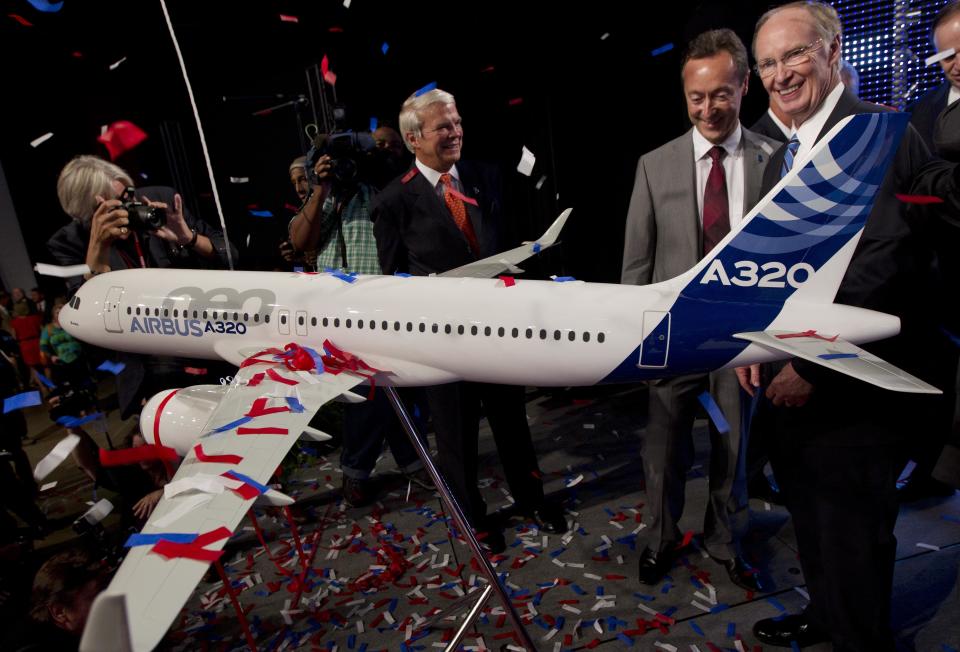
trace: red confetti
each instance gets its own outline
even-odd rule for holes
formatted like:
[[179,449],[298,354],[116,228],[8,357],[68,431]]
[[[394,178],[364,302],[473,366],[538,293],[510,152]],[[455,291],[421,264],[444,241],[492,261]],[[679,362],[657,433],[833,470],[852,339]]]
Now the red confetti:
[[517,97],[519,98],[514,98],[509,100],[508,103],[509,106],[515,106],[520,105],[524,102],[522,97]]
[[201,444],[198,443],[193,449],[197,460],[201,462],[210,463],[238,464],[243,460],[242,456],[230,454],[222,455],[209,455],[204,452]]
[[685,548],[690,545],[694,535],[693,531],[686,531],[682,541],[678,548],[679,549]]
[[329,33],[343,33],[344,31],[343,27],[337,26],[331,26],[328,30]]
[[230,537],[232,533],[228,528],[222,526],[217,529],[200,535],[192,542],[188,544],[174,543],[163,539],[150,550],[169,559],[186,558],[209,562],[216,561],[223,554],[223,550],[207,550],[205,546]]
[[298,23],[299,21],[298,17],[290,15],[279,14],[279,19],[280,17],[281,22],[294,23]]
[[593,649],[597,647],[601,642],[599,638],[595,638],[588,643],[584,646],[588,649]]
[[71,56],[75,58],[83,58],[83,53],[79,51],[75,51],[71,53]]
[[244,416],[252,417],[254,418],[267,415],[291,411],[288,406],[266,407],[268,398],[262,397],[255,400],[251,408]]
[[99,449],[99,456],[100,464],[105,467],[121,466],[138,463],[143,461],[164,460],[169,461],[176,460],[178,456],[175,450],[169,447],[146,444],[133,448],[117,450],[112,450]]
[[115,160],[124,153],[134,148],[148,138],[147,133],[131,122],[127,121],[117,121],[108,127],[106,131],[97,138],[98,142],[104,144],[108,151],[111,160]]
[[905,203],[921,205],[938,204],[944,203],[943,199],[939,197],[927,195],[913,195],[896,193],[895,195],[898,200]]
[[337,75],[332,71],[327,71],[323,76],[325,81],[332,86],[335,86],[337,79]]
[[31,27],[34,25],[28,21],[28,20],[17,14],[11,13],[7,15],[12,18],[18,22],[22,25],[27,27]]
[[207,374],[208,370],[206,368],[185,367],[183,371],[189,375],[203,376]]
[[267,376],[271,379],[277,382],[288,385],[295,385],[299,384],[298,381],[293,380],[283,377],[272,368],[268,368],[266,372]]
[[493,72],[495,69],[493,65],[489,65],[491,66],[488,66],[482,70],[481,71],[482,73]]
[[515,285],[515,281],[514,277],[501,275],[499,278],[504,284],[505,287],[511,287]]
[[256,386],[260,384],[263,380],[265,376],[264,372],[259,372],[250,378],[247,384],[249,386]]
[[253,428],[241,427],[236,430],[238,435],[288,435],[288,428],[272,427],[259,427]]

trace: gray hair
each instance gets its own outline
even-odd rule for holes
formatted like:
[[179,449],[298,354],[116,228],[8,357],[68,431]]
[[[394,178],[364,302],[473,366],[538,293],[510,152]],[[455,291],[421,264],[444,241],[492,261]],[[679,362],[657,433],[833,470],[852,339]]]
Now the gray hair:
[[288,173],[292,172],[296,169],[306,169],[306,156],[299,156],[292,161],[288,169]]
[[68,162],[61,171],[57,183],[57,194],[62,208],[70,217],[87,227],[98,206],[97,196],[107,199],[115,198],[117,194],[112,185],[113,181],[120,181],[125,186],[133,186],[134,182],[128,173],[117,165],[95,156],[81,155]]
[[[752,43],[752,52],[756,59],[756,52],[757,35],[764,24],[774,15],[786,9],[804,9],[813,19],[815,29],[826,47],[837,37],[842,37],[842,24],[837,12],[831,5],[815,0],[799,0],[782,5],[769,10],[760,17],[755,27]],[[838,70],[840,64],[838,59]]]
[[414,133],[418,138],[422,136],[423,119],[421,115],[422,111],[432,104],[440,103],[445,105],[450,104],[455,104],[455,99],[453,95],[440,89],[434,89],[419,95],[411,95],[402,105],[398,121],[402,138],[407,148],[411,153],[415,153],[414,148],[407,138],[407,133]]
[[[932,22],[931,27],[931,41],[933,41],[936,30],[944,23],[960,13],[960,0],[950,0],[939,9]],[[936,47],[935,42],[933,47]]]

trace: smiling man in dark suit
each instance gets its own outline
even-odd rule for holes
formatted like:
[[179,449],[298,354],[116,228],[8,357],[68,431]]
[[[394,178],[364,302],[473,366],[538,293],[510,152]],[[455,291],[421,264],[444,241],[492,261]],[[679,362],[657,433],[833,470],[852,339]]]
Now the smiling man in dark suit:
[[[385,187],[373,204],[374,229],[381,266],[385,274],[404,273],[420,275],[443,272],[495,254],[514,244],[505,238],[506,225],[502,206],[500,177],[495,168],[460,160],[464,129],[453,95],[436,89],[408,98],[400,111],[399,126],[406,146],[417,158],[408,172]],[[486,506],[477,485],[478,461],[478,429],[482,406],[488,420],[518,512],[533,518],[544,531],[559,533],[568,529],[562,509],[545,501],[537,461],[526,419],[524,387],[461,382],[426,388],[426,392],[434,427],[441,471],[475,529],[487,532],[486,542],[495,553],[505,547],[501,528],[486,513]]]
[[[938,62],[944,73],[945,81],[925,95],[907,109],[912,115],[911,121],[932,152],[934,148],[933,139],[934,127],[940,114],[947,106],[960,99],[960,58],[955,53]],[[952,0],[940,8],[932,23],[931,30],[933,44],[937,52],[943,52],[952,48],[960,53],[960,0]]]
[[[746,48],[733,31],[726,29],[703,32],[690,43],[682,67],[683,89],[693,129],[640,158],[626,225],[621,282],[642,285],[668,280],[690,269],[724,237],[758,201],[762,171],[777,143],[744,129],[739,122],[740,99],[747,92],[749,77]],[[640,556],[639,579],[644,584],[658,584],[674,562],[680,539],[679,520],[683,511],[686,473],[693,457],[692,428],[700,394],[707,390],[716,398],[731,427],[727,434],[710,425],[711,454],[708,503],[704,519],[704,544],[708,553],[725,567],[732,581],[748,590],[760,590],[757,576],[741,556],[740,543],[748,522],[745,468],[745,433],[741,432],[741,395],[734,372],[727,370],[650,382],[649,417],[642,450],[648,505],[646,546]]]
[[[788,647],[831,640],[836,652],[895,649],[888,621],[896,546],[894,530],[898,509],[896,482],[906,460],[905,445],[909,439],[925,435],[946,402],[933,398],[893,393],[858,382],[803,360],[795,359],[783,366],[764,392],[775,407],[771,461],[794,522],[799,556],[811,601],[803,613],[756,622],[753,633],[765,644]],[[901,335],[867,347],[878,356],[942,388],[950,384],[950,348],[939,333],[934,315],[936,290],[928,275],[932,255],[920,223],[907,217],[907,207],[893,193],[908,193],[913,175],[930,154],[912,127],[907,130],[879,192],[836,297],[835,302],[895,314],[901,318]],[[763,192],[772,188],[793,167],[804,165],[813,147],[846,116],[889,110],[857,99],[840,81],[841,23],[832,6],[816,1],[790,3],[764,13],[756,25],[753,44],[757,72],[773,103],[793,119],[794,135],[773,155],[764,173]]]

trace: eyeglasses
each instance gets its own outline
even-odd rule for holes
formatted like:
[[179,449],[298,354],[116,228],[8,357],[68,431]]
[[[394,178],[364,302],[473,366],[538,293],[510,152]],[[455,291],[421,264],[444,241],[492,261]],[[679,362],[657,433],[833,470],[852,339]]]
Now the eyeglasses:
[[452,133],[458,132],[462,132],[463,127],[462,124],[462,119],[454,123],[446,123],[434,129],[422,129],[423,133],[435,133],[442,138],[446,137]]
[[[823,46],[823,39],[819,38],[807,46],[797,48],[786,53],[778,60],[786,67],[795,67],[807,62],[811,59],[811,55]],[[778,62],[774,59],[765,59],[758,62],[754,67],[754,71],[762,78],[766,78],[772,76],[776,73]]]

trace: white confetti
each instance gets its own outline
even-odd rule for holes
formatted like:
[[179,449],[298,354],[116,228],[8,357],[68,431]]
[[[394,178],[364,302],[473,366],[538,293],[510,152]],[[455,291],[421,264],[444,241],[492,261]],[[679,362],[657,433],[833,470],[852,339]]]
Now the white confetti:
[[79,436],[72,434],[68,434],[65,438],[60,441],[44,458],[39,461],[34,471],[34,479],[39,482],[44,479],[63,462],[78,444],[80,440]]
[[229,177],[230,183],[235,184],[244,184],[249,182],[249,177]]
[[112,71],[116,69],[123,63],[127,60],[127,59],[126,55],[119,60],[111,64],[110,65],[108,69]]
[[955,48],[949,48],[933,55],[925,59],[925,65],[930,66],[952,56],[956,54]]
[[58,481],[52,481],[54,482],[47,483],[41,486],[40,488],[40,492],[43,492],[54,487],[58,484]]
[[939,551],[940,547],[931,544],[923,543],[915,543],[916,547],[930,550],[935,551]]
[[535,164],[536,158],[534,154],[523,145],[521,159],[517,167],[518,172],[526,176],[531,176],[532,171]]
[[30,142],[31,147],[35,148],[42,144],[54,136],[53,132],[47,132],[47,133],[35,139]]
[[546,175],[542,175],[539,179],[535,185],[535,190],[540,190],[542,187],[547,178],[547,176]]

